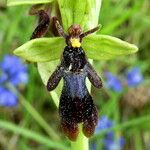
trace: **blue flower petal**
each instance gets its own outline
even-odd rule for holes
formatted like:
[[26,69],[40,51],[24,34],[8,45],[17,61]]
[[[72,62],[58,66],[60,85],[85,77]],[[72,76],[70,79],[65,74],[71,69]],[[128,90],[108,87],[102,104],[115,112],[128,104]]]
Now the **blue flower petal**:
[[106,116],[102,116],[98,121],[98,124],[96,128],[96,133],[100,131],[101,130],[107,129],[112,127],[114,123]]
[[144,78],[143,77],[142,72],[141,74],[140,68],[136,67],[132,68],[132,69],[128,71],[126,78],[127,83],[129,87],[135,87],[142,83]]
[[[22,63],[21,59],[15,56],[9,55],[5,55],[4,59],[3,60],[0,64],[0,66],[2,70],[2,75],[0,77],[0,82],[6,82],[8,81],[9,82],[14,85],[16,86],[17,85],[22,84],[26,84],[28,81],[27,66]],[[7,75],[7,81],[6,80],[2,79],[4,78],[3,74]]]
[[[110,132],[109,132],[104,136],[103,140],[104,146],[104,150],[122,150],[122,149],[124,145],[124,139],[121,137],[119,137],[116,141],[115,136],[115,135],[113,131]],[[100,132],[102,130],[110,128],[114,126],[115,125],[113,121],[111,120],[106,116],[103,116],[99,119],[98,124],[96,128],[96,132]]]
[[[120,141],[122,141],[123,138],[117,138],[119,139],[115,140],[104,139],[104,146],[105,150],[122,150],[124,145],[124,143],[120,144]],[[122,140],[120,140],[120,139],[121,139]]]
[[0,106],[7,107],[13,107],[17,105],[18,103],[17,96],[13,93],[7,89],[3,88],[0,88]]
[[109,72],[105,72],[106,82],[106,87],[111,89],[115,91],[116,92],[121,92],[123,88],[123,87],[120,80],[119,81],[118,77]]
[[11,83],[16,86],[17,85],[22,84],[26,84],[28,81],[28,76],[26,72],[18,72],[20,73],[16,74],[16,76],[12,76],[10,80]]
[[0,83],[1,85],[8,80],[8,75],[5,73],[1,73],[0,76]]
[[96,150],[96,144],[95,143],[91,143],[90,148],[92,150]]

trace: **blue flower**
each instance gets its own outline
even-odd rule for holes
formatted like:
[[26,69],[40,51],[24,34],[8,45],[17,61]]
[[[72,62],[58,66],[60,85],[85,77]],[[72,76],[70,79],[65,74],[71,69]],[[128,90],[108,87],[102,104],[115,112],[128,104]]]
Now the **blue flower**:
[[112,127],[114,123],[109,119],[108,118],[107,116],[103,116],[99,119],[98,124],[95,131],[96,133],[100,131],[101,130],[108,129],[106,128],[111,128]]
[[[123,147],[124,143],[124,139],[122,137],[118,137],[116,140],[115,135],[113,131],[109,132],[104,136],[104,138],[102,139],[104,150],[121,150]],[[113,121],[111,120],[106,116],[103,116],[99,119],[98,124],[96,128],[96,133],[97,133],[103,130],[113,127],[115,125]],[[95,150],[96,148],[96,146],[94,142],[92,145],[92,150]]]
[[5,88],[1,88],[0,86],[0,106],[4,106],[11,107],[16,106],[18,102],[17,96],[12,92]]
[[142,83],[143,81],[143,76],[140,70],[140,68],[136,67],[132,68],[132,69],[128,71],[126,78],[127,83],[129,87],[135,87]]
[[111,89],[115,91],[116,92],[121,92],[123,88],[121,82],[118,78],[118,77],[109,72],[105,72],[106,82],[106,87]]
[[16,106],[18,101],[17,96],[5,86],[9,83],[12,84],[13,86],[17,86],[21,84],[26,84],[28,81],[27,66],[22,63],[21,59],[15,56],[9,55],[5,55],[3,60],[4,61],[0,62],[0,69],[1,67],[0,74],[0,106],[4,106],[9,107]]
[[[5,55],[4,59],[3,60],[0,64],[0,68],[2,69],[1,77],[0,78],[4,80],[5,81],[7,80],[12,84],[16,86],[16,85],[23,84],[27,83],[28,81],[27,66],[22,63],[21,59],[15,56],[9,55]],[[5,79],[5,80],[3,79],[4,77]]]
[[114,139],[109,139],[105,138],[104,141],[104,149],[107,150],[122,150],[123,148],[123,146],[125,142],[123,138],[121,137],[117,138],[119,139],[114,140],[115,137],[112,138]]

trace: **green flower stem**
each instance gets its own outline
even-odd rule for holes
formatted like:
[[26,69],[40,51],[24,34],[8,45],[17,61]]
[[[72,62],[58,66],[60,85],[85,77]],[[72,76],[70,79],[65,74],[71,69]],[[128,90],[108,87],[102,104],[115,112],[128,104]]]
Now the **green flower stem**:
[[83,135],[82,128],[82,124],[79,124],[79,135],[77,139],[77,141],[73,142],[71,142],[71,150],[89,150],[88,139],[89,138],[87,138]]
[[35,109],[23,96],[19,93],[15,87],[10,84],[6,86],[10,87],[8,88],[11,90],[15,93],[17,94],[20,99],[20,102],[24,107],[30,114],[39,124],[47,133],[51,138],[55,140],[59,140],[59,137],[50,126]]

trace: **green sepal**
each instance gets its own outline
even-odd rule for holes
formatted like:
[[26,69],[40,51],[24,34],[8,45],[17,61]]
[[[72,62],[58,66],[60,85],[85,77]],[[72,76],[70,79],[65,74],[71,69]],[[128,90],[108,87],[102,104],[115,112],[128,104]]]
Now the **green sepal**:
[[28,5],[39,4],[50,3],[55,0],[7,0],[7,6],[12,6],[19,5],[23,5],[30,4]]
[[19,56],[28,61],[33,62],[44,62],[53,60],[58,59],[59,59],[63,50],[65,44],[64,39],[59,37],[54,37],[56,38],[40,38],[32,40],[29,41],[24,44],[16,49],[14,52],[15,55]]
[[104,60],[108,59],[117,58],[119,56],[121,56],[131,54],[137,52],[138,48],[133,44],[127,43],[129,42],[122,41],[122,40],[111,36],[105,35],[90,35],[92,36],[85,37],[83,40],[82,46],[86,53],[88,57],[89,58],[95,60]]
[[[82,28],[84,31],[96,26],[98,22],[98,17],[100,8],[101,1],[100,0],[96,1],[90,0],[58,0],[59,7],[64,30],[67,31],[69,27],[73,24],[79,24]],[[94,7],[97,6],[97,8]],[[95,19],[96,17],[97,19]]]

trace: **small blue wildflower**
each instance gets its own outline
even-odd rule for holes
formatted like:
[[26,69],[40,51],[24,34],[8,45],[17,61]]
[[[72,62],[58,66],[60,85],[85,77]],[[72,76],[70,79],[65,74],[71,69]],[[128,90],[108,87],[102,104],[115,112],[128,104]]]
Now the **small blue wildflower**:
[[142,83],[143,81],[143,76],[140,70],[140,68],[136,67],[132,68],[132,69],[128,71],[126,78],[127,83],[129,87],[135,87]]
[[16,106],[18,102],[17,96],[12,92],[5,88],[1,88],[0,86],[0,106],[4,106],[11,107]]
[[15,56],[9,55],[5,55],[4,59],[3,60],[0,64],[0,68],[2,69],[2,73],[0,78],[5,78],[5,80],[7,80],[12,84],[16,86],[17,85],[22,84],[26,84],[28,81],[27,66],[22,63],[21,59]]
[[0,69],[1,67],[0,74],[0,106],[10,107],[15,106],[16,106],[18,101],[17,96],[6,87],[7,84],[9,83],[15,86],[22,84],[26,84],[28,81],[27,66],[22,63],[21,59],[15,56],[9,55],[5,55],[3,60],[4,61],[0,62]]
[[119,139],[114,140],[115,137],[112,138],[114,139],[109,139],[105,138],[104,141],[104,146],[105,150],[122,150],[123,148],[124,143],[125,143],[123,138],[121,137],[117,138]]
[[101,116],[101,117],[98,122],[98,124],[95,131],[96,133],[100,131],[101,130],[108,129],[106,128],[111,128],[112,127],[114,123],[106,116]]
[[105,72],[106,82],[106,87],[111,89],[115,91],[116,92],[121,92],[123,88],[123,87],[120,80],[119,81],[118,77],[109,72]]
[[[121,137],[120,137],[117,139],[115,139],[115,135],[114,132],[110,131],[112,132],[108,132],[104,137],[102,140],[104,148],[104,150],[122,150],[124,143],[124,139]],[[115,125],[113,121],[111,120],[106,116],[103,116],[99,119],[98,124],[96,128],[96,133],[97,133],[103,130],[113,127]],[[91,148],[93,149],[91,150],[95,150],[96,148],[96,147],[95,143],[93,143]]]

